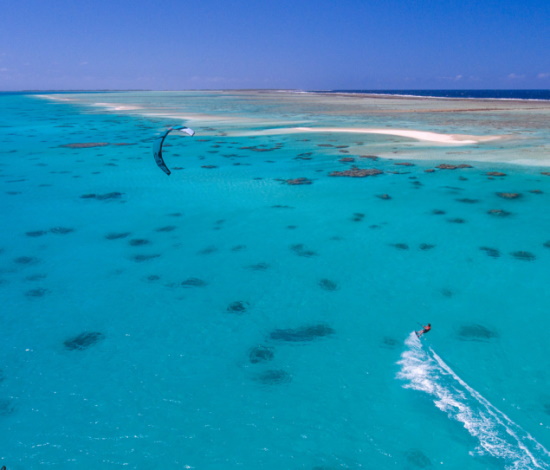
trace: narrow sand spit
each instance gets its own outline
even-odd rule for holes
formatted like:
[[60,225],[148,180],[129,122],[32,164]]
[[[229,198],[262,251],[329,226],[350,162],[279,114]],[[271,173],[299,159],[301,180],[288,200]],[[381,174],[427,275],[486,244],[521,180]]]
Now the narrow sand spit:
[[353,128],[338,128],[320,127],[316,128],[306,127],[296,127],[292,128],[287,128],[271,129],[241,133],[236,134],[241,136],[256,135],[274,135],[300,133],[307,133],[311,132],[320,133],[324,132],[337,133],[374,134],[380,134],[404,137],[426,142],[438,143],[450,145],[469,145],[498,140],[506,136],[501,135],[482,136],[455,134],[443,134],[432,132],[401,129]]

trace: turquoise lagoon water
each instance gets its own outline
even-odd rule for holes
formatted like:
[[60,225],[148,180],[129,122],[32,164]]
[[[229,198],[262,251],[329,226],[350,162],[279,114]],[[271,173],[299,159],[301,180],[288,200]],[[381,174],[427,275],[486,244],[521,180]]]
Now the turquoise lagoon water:
[[[0,373],[0,460],[9,469],[51,468],[342,469],[527,469],[550,468],[550,371],[548,357],[550,289],[550,177],[542,175],[548,160],[548,106],[420,99],[381,99],[299,94],[206,92],[66,94],[50,99],[24,94],[1,95],[1,165],[3,230],[0,235],[0,291],[2,295]],[[513,136],[484,144],[455,146],[376,134],[285,133],[285,127],[328,125],[335,127],[391,127],[463,134]],[[184,123],[197,131],[195,138],[169,136],[164,156],[173,173],[169,178],[155,166],[151,153],[153,136],[168,125]],[[380,169],[385,173],[364,178],[329,177],[329,173],[352,167]],[[458,161],[473,168],[425,172],[439,164]],[[434,330],[420,341],[410,332],[431,321]],[[310,178],[310,185],[287,185],[285,179]],[[520,193],[517,199],[500,198],[496,193]],[[278,135],[263,135],[267,128],[283,128]],[[503,171],[507,176],[488,177],[488,171]]]

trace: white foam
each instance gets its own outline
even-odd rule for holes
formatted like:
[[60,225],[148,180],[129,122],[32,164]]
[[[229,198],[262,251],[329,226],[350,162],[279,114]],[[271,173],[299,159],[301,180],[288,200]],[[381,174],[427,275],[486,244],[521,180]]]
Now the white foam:
[[550,453],[529,434],[458,376],[431,348],[425,350],[421,342],[413,332],[405,341],[407,348],[402,354],[398,363],[401,367],[398,378],[407,381],[403,387],[425,392],[433,396],[435,406],[453,419],[462,423],[467,431],[479,441],[478,454],[486,454],[506,460],[506,468],[512,470],[550,469],[549,461]]

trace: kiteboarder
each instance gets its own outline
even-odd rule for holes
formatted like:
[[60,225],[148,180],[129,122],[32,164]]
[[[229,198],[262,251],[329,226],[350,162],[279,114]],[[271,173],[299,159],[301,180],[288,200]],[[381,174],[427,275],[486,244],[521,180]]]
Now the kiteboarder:
[[430,331],[431,329],[431,325],[429,322],[427,325],[423,326],[423,329],[415,332],[418,338],[419,336],[419,339],[422,335]]

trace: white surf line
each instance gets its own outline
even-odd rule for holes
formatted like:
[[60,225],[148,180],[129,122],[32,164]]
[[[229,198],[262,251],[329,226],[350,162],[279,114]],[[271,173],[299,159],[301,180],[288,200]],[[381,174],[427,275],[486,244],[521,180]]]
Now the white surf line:
[[357,128],[321,127],[294,127],[292,128],[284,128],[268,129],[260,131],[252,131],[234,135],[248,136],[251,135],[272,135],[302,133],[321,133],[325,132],[336,133],[369,134],[375,134],[396,136],[409,138],[420,141],[445,144],[449,145],[468,145],[497,140],[505,137],[501,135],[489,136],[481,136],[457,134],[444,134],[432,132],[404,129]]

